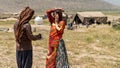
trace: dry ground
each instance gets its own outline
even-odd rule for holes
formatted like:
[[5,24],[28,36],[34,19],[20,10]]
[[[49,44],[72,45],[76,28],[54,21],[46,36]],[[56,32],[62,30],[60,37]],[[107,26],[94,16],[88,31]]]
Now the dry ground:
[[[79,28],[75,30],[65,30],[65,32],[63,36],[63,38],[65,41],[66,46],[69,60],[71,68],[120,68],[120,35],[120,31],[115,31],[117,30],[112,29],[112,27],[107,25],[102,25],[98,26],[95,27],[91,26],[88,29],[84,27]],[[18,68],[16,67],[15,48],[15,41],[13,32],[6,32],[0,31],[0,68]],[[33,68],[45,68],[45,60],[47,52],[48,39],[49,31],[49,26],[38,26],[36,30],[38,32],[34,32],[34,34],[36,34],[40,33],[43,35],[43,39],[38,41],[33,41]],[[0,28],[1,27],[11,27],[12,29],[13,23],[15,21],[6,21],[11,23],[9,24],[5,24],[6,22],[0,22]],[[2,26],[1,24],[2,23]]]

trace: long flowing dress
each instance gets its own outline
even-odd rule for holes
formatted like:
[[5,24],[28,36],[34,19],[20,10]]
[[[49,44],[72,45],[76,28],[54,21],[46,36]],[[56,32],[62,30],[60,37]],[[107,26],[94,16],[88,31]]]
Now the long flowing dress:
[[63,39],[62,38],[59,42],[59,45],[57,51],[56,64],[56,68],[69,68],[69,66],[67,54],[65,44]]
[[49,39],[49,43],[48,47],[49,51],[48,56],[50,57],[47,57],[46,62],[46,68],[69,68],[68,59],[67,58],[67,54],[64,42],[62,38],[62,36],[64,32],[65,25],[65,21],[60,21],[58,25],[59,25],[60,29],[61,30],[57,30],[55,24],[51,23],[54,22],[54,19],[51,15],[52,10],[48,10],[50,11],[47,11],[47,13],[49,20],[51,24],[50,31]]

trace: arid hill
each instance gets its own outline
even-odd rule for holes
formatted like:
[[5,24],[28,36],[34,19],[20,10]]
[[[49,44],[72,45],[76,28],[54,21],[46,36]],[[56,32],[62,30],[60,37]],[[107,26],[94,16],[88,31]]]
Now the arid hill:
[[119,8],[119,7],[108,3],[102,0],[0,0],[0,13],[18,13],[23,7],[28,6],[29,6],[34,9],[37,13],[43,12],[47,11],[45,10],[51,8],[55,7],[58,7],[63,8],[67,11],[74,12],[78,11],[91,10],[118,10]]

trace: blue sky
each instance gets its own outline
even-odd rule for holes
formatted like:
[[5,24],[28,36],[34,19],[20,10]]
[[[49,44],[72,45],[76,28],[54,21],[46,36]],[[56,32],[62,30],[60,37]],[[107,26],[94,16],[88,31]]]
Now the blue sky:
[[112,4],[120,6],[120,0],[104,0]]

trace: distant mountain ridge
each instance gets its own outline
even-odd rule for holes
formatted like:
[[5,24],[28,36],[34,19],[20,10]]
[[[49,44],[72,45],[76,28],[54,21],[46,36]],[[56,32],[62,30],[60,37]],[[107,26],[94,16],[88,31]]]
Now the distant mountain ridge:
[[105,1],[112,4],[119,6],[120,6],[120,0],[103,0]]
[[0,13],[18,13],[22,8],[26,6],[30,6],[32,8],[36,11],[36,13],[44,12],[48,9],[56,7],[64,8],[65,10],[69,12],[69,11],[72,12],[80,11],[89,10],[118,10],[120,7],[110,4],[102,0],[0,0]]

